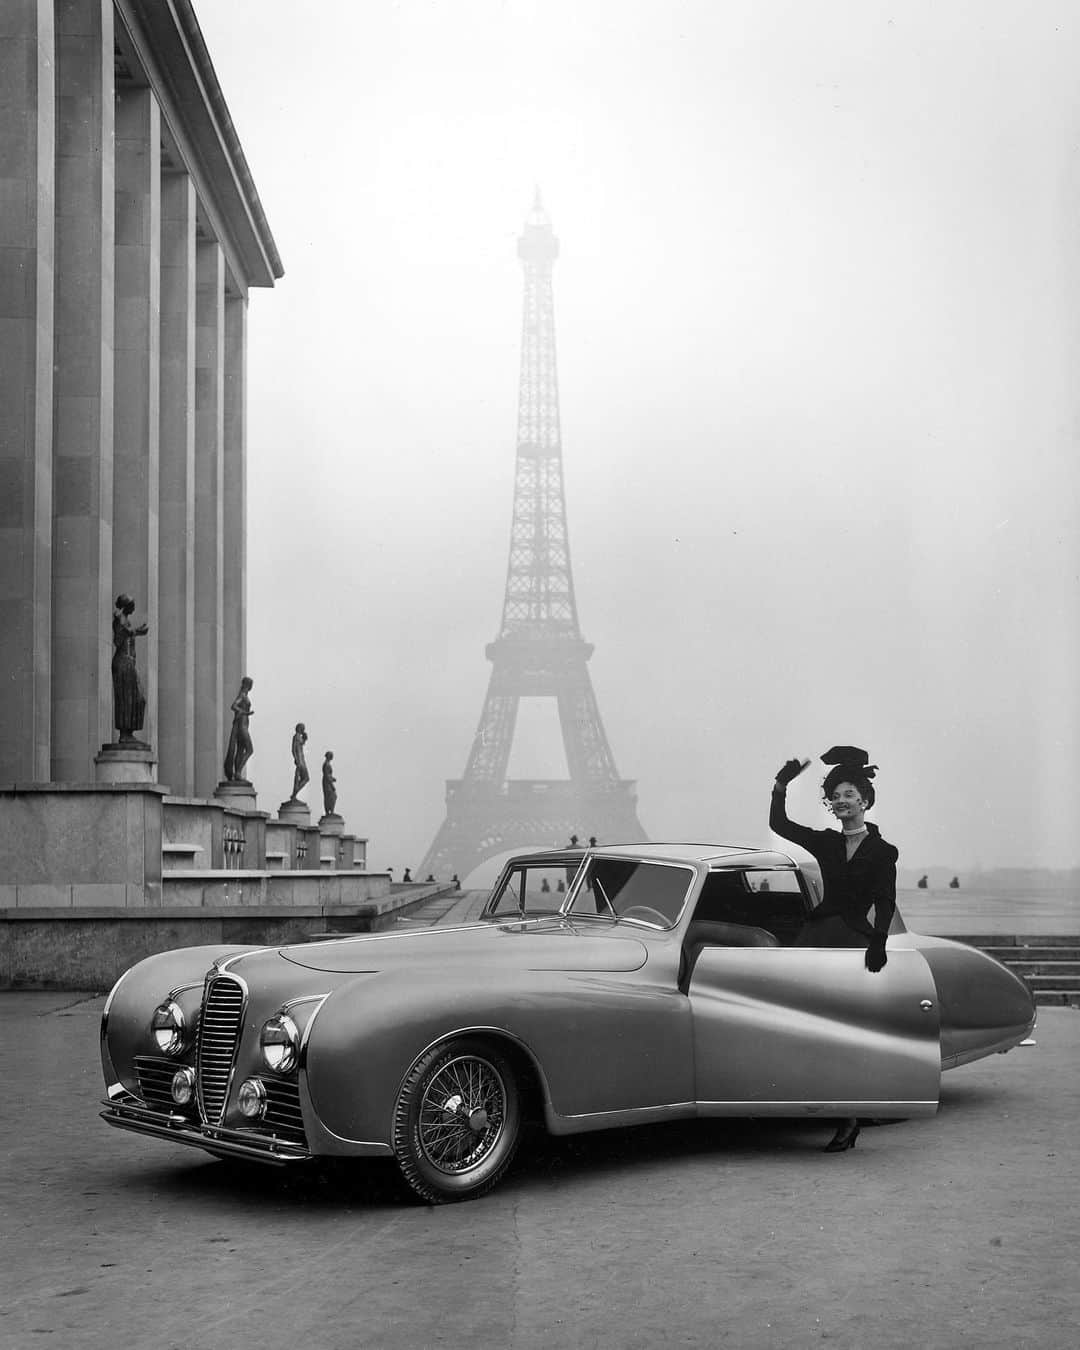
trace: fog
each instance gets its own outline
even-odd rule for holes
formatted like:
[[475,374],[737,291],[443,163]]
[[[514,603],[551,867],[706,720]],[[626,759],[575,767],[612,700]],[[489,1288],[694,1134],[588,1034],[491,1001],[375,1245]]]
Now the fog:
[[[522,281],[515,244],[538,184],[562,250],[554,272],[565,481],[574,578],[583,635],[596,646],[589,669],[620,774],[638,782],[640,819],[652,838],[768,843],[767,792],[780,762],[843,742],[865,746],[880,768],[875,818],[908,869],[1078,865],[1080,731],[1075,684],[1080,643],[1076,378],[1080,287],[1080,15],[1072,2],[778,3],[773,0],[466,0],[302,6],[278,0],[196,0],[197,13],[287,272],[273,291],[253,291],[250,308],[248,661],[255,682],[252,775],[264,810],[290,795],[292,723],[307,722],[315,815],[321,752],[332,747],[346,827],[370,838],[370,865],[416,868],[443,818],[444,779],[461,776],[484,698],[503,597],[512,505]],[[553,710],[541,707],[520,723],[511,770],[515,776],[565,774]],[[819,764],[791,790],[791,815],[822,825]]]

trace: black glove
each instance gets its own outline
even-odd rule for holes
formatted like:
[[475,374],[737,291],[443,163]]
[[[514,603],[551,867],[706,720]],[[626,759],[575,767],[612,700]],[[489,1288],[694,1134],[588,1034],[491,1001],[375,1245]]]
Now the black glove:
[[776,775],[776,782],[785,786],[800,774],[809,763],[809,760],[800,760],[795,757],[785,762]]
[[865,956],[865,968],[871,972],[878,972],[883,969],[887,962],[886,947],[886,934],[875,934],[869,941]]

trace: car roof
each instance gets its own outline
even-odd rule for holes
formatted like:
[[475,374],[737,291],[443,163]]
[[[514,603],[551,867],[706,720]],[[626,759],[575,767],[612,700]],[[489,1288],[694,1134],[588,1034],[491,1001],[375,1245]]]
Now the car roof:
[[775,851],[758,849],[749,846],[694,843],[639,842],[634,844],[599,845],[594,848],[580,848],[544,851],[518,855],[508,860],[511,865],[519,862],[576,863],[585,855],[626,858],[644,861],[677,862],[707,866],[713,868],[794,868],[796,864],[789,856]]

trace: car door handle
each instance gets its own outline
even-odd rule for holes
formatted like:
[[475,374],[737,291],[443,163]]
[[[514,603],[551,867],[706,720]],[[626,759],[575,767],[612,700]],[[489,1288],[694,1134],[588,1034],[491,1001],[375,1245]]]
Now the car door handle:
[[930,1011],[933,1007],[933,1002],[927,998],[920,1001],[920,1008],[925,1011]]

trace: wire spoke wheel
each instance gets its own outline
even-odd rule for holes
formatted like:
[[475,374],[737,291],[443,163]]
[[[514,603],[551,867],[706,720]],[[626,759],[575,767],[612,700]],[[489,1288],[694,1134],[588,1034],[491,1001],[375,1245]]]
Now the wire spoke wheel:
[[421,1099],[417,1130],[419,1145],[433,1165],[449,1173],[459,1173],[477,1164],[495,1147],[505,1119],[506,1090],[502,1078],[487,1061],[473,1057],[463,1057],[449,1062],[430,1079]]
[[502,1176],[516,1149],[520,1127],[520,1099],[513,1068],[498,1050],[480,1041],[462,1037],[428,1052],[414,1065],[401,1088],[394,1118],[394,1150],[406,1181],[420,1197],[433,1203],[470,1198],[491,1188]]

